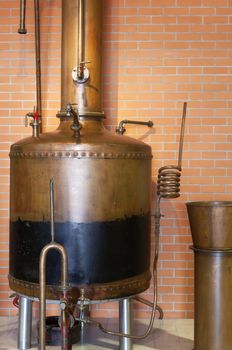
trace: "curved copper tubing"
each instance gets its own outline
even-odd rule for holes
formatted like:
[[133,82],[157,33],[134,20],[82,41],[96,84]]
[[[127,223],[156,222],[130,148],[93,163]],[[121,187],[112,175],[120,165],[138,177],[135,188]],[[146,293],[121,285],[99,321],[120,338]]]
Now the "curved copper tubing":
[[[46,292],[45,294],[46,286],[46,260],[48,252],[53,249],[57,250],[60,254],[62,259],[61,284],[61,289],[62,297],[65,299],[68,286],[68,259],[67,254],[65,248],[61,245],[52,241],[51,243],[46,245],[42,250],[40,256],[39,274],[40,290],[40,316],[39,339],[39,350],[44,350],[46,345],[45,315],[46,307]],[[68,329],[66,325],[68,321],[67,318],[67,307],[61,307],[61,319],[62,341],[62,350],[68,350]]]

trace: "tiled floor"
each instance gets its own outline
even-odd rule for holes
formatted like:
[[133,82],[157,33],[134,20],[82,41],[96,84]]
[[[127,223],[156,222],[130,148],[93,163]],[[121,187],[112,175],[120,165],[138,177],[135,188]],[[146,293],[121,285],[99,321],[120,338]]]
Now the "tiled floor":
[[[156,350],[193,350],[193,320],[169,320],[156,320],[152,334],[142,341],[135,340],[133,350],[147,350],[151,349]],[[73,349],[88,350],[114,350],[118,349],[118,339],[111,336],[107,336],[93,326],[86,326],[84,332],[83,341],[73,346]],[[17,349],[17,318],[0,317],[0,350],[13,350]],[[146,321],[135,321],[134,331],[140,334],[144,332],[146,328]],[[104,325],[111,329],[117,329],[117,324],[116,320],[103,320]],[[33,349],[37,349],[36,340],[36,335],[34,329],[32,339]],[[47,349],[60,349],[60,347],[47,347]]]

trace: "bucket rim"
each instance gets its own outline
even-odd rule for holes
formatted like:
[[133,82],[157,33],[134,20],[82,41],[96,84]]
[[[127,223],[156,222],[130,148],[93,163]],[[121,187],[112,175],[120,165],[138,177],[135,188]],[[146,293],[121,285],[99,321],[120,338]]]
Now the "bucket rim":
[[232,207],[232,201],[194,201],[190,202],[186,202],[186,205],[189,206],[194,206],[211,207]]

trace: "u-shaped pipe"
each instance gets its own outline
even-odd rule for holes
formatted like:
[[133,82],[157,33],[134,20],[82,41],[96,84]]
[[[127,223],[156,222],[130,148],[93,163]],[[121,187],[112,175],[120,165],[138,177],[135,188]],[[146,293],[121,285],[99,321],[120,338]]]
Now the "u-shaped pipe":
[[40,257],[40,266],[39,270],[40,282],[40,316],[39,339],[39,350],[45,350],[46,344],[46,330],[45,326],[46,308],[46,260],[48,252],[53,249],[57,250],[60,253],[62,261],[61,282],[61,296],[60,300],[61,310],[61,329],[62,339],[61,350],[68,350],[69,343],[68,340],[69,326],[68,303],[67,291],[68,289],[68,259],[67,254],[65,248],[61,245],[55,242],[51,242],[44,247],[41,252]]

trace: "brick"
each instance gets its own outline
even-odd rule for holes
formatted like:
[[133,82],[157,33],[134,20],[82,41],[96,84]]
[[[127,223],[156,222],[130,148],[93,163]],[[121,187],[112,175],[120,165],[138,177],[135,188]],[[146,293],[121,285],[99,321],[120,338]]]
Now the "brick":
[[[153,182],[157,182],[157,171],[160,166],[177,163],[180,126],[183,102],[188,102],[181,180],[181,196],[177,199],[162,201],[162,212],[166,215],[161,221],[159,294],[166,317],[193,317],[193,254],[188,247],[192,243],[185,205],[185,201],[198,200],[231,200],[232,186],[230,180],[232,174],[231,165],[232,154],[231,89],[232,70],[231,65],[232,40],[231,28],[232,0],[187,0],[157,0],[107,0],[104,9],[103,45],[104,49],[103,81],[105,90],[104,103],[107,118],[105,122],[106,128],[113,131],[119,120],[124,118],[140,120],[152,119],[155,128],[147,131],[145,127],[128,126],[127,135],[140,139],[150,144],[154,157],[152,164]],[[0,92],[0,231],[0,263],[1,273],[0,284],[3,289],[0,294],[0,314],[9,316],[17,312],[8,301],[9,291],[7,284],[8,263],[7,256],[8,241],[9,169],[8,151],[11,144],[17,140],[31,134],[31,129],[25,129],[23,123],[24,115],[33,108],[35,95],[34,44],[33,9],[31,5],[27,12],[28,36],[17,36],[19,1],[0,1]],[[56,0],[50,4],[47,0],[42,8],[41,25],[43,110],[44,131],[53,131],[58,122],[55,116],[60,104],[60,72],[61,0]],[[118,317],[117,304],[93,305],[92,317]],[[140,317],[148,317],[148,311],[146,307],[136,303],[136,314]],[[145,294],[152,299],[152,287]],[[49,313],[53,313],[56,307],[52,304],[49,308]],[[154,249],[154,241],[152,233],[152,249]],[[157,191],[153,183],[153,194]]]

